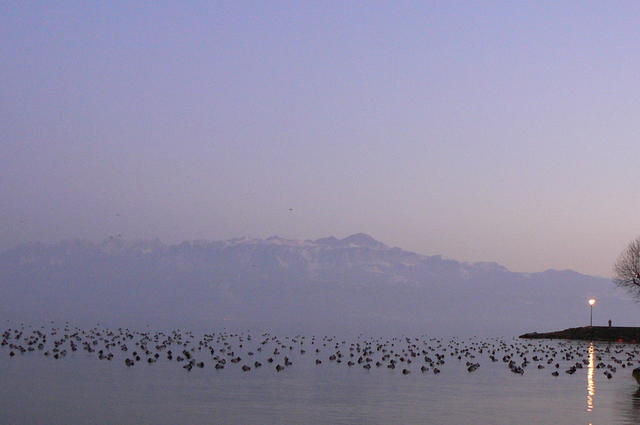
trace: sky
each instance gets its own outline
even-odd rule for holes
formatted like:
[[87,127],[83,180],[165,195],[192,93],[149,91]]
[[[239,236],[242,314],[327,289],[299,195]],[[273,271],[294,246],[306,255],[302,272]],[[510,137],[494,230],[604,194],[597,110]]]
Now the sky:
[[495,261],[517,272],[567,268],[607,277],[618,254],[640,233],[640,192],[637,162],[640,157],[640,53],[640,2],[541,1],[537,2],[388,1],[257,2],[236,1],[56,2],[2,1],[0,11],[0,250],[31,241],[51,242],[77,238],[96,240],[119,234],[128,239],[159,239],[171,243],[185,240],[280,236],[302,240],[364,232],[388,244],[430,255],[441,254],[461,261]]

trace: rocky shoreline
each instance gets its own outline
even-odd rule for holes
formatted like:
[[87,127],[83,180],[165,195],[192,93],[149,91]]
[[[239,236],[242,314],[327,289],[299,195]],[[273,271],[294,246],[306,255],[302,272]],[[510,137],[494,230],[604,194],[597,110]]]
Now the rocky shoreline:
[[640,342],[640,327],[626,327],[586,326],[588,327],[571,328],[559,331],[542,333],[534,332],[521,335],[518,338],[529,339],[558,339],[577,340],[600,341],[607,341],[625,343],[636,343]]

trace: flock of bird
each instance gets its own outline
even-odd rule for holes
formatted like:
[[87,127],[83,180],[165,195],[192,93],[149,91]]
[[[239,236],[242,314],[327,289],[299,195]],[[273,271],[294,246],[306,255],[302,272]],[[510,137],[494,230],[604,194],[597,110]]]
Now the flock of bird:
[[590,368],[600,370],[610,380],[620,368],[640,366],[640,350],[637,345],[575,342],[507,340],[499,338],[479,339],[415,337],[374,338],[361,335],[350,340],[329,336],[298,335],[281,337],[268,332],[257,334],[222,331],[198,336],[188,330],[176,330],[169,332],[136,331],[122,328],[112,329],[97,327],[83,329],[69,325],[32,327],[22,324],[2,330],[0,348],[10,357],[39,354],[54,359],[63,359],[76,351],[100,360],[120,362],[127,367],[135,367],[141,364],[151,365],[161,361],[174,362],[187,371],[209,367],[216,369],[232,368],[247,372],[261,368],[271,368],[276,372],[283,372],[299,363],[306,362],[321,368],[329,364],[337,366],[373,370],[382,368],[396,370],[405,376],[411,373],[438,374],[450,366],[463,367],[470,373],[477,371],[483,362],[503,364],[510,372],[521,375],[530,370],[545,372],[557,377],[562,373],[571,375],[582,369]]

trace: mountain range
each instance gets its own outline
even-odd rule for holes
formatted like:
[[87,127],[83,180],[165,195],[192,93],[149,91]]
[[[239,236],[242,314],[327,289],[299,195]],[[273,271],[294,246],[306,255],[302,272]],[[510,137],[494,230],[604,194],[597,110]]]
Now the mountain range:
[[549,270],[537,273],[513,272],[496,263],[480,262],[476,263],[462,262],[436,255],[424,255],[389,246],[365,234],[359,233],[340,239],[333,237],[311,240],[291,240],[275,236],[265,239],[240,238],[222,241],[194,241],[171,245],[157,241],[129,241],[114,236],[98,243],[78,240],[49,244],[35,243],[18,246],[0,254],[0,315],[10,320],[33,321],[58,320],[83,324],[100,322],[112,325],[168,327],[284,329],[288,331],[359,331],[371,333],[403,332],[445,335],[509,335],[532,331],[552,330],[588,324],[589,310],[586,300],[592,296],[598,300],[594,310],[594,324],[604,324],[609,318],[617,325],[635,325],[640,309],[608,279],[581,274],[570,270]]

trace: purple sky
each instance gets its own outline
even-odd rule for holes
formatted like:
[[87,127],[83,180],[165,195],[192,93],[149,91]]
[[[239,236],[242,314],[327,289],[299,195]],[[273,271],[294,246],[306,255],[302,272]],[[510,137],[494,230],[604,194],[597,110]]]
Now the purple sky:
[[640,2],[344,2],[163,2],[33,2],[2,1],[0,12],[0,250],[31,240],[52,241],[69,238],[101,239],[118,233],[127,238],[159,238],[170,243],[187,239],[221,239],[239,236],[309,238],[365,232],[388,244],[428,254],[442,254],[459,260],[496,261],[518,272],[568,268],[607,277],[618,254],[640,231],[639,209],[640,109]]

